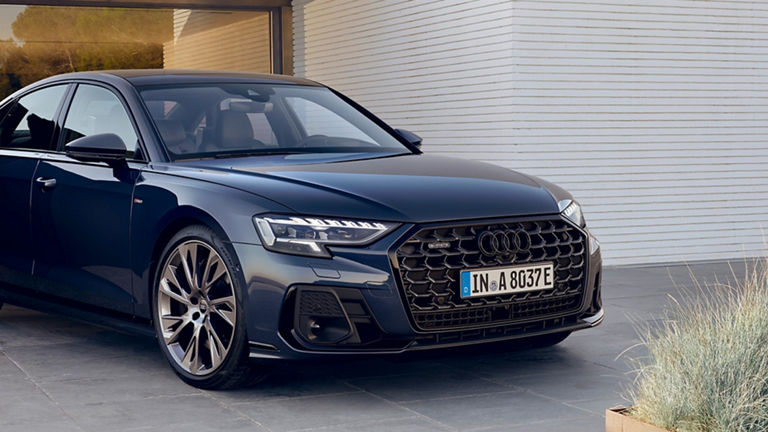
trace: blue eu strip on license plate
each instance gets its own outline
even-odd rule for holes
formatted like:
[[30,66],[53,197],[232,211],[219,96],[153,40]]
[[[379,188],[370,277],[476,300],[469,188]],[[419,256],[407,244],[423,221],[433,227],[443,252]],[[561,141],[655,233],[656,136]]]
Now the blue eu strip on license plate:
[[461,298],[467,298],[508,294],[519,292],[537,291],[554,288],[554,265],[551,261],[542,263],[530,264],[506,267],[490,268],[461,272]]

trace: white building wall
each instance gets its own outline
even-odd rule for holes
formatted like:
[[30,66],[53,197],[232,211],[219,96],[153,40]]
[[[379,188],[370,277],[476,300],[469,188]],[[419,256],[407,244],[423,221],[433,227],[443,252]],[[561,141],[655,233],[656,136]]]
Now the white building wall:
[[619,0],[529,1],[489,0],[298,0],[294,2],[295,73],[338,88],[392,124],[423,135],[425,152],[482,160],[546,178],[570,190],[584,206],[588,222],[602,243],[607,265],[734,258],[764,254],[768,172],[768,1]]

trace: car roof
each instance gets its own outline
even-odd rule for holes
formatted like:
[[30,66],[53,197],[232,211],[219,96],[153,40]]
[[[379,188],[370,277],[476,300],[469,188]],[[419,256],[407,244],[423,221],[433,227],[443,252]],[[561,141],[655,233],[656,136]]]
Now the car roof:
[[129,70],[112,70],[68,73],[54,76],[47,80],[64,80],[87,79],[103,80],[118,77],[128,81],[135,86],[205,83],[248,82],[271,84],[284,84],[320,86],[320,84],[310,80],[285,75],[224,71],[186,70],[178,69],[133,69]]

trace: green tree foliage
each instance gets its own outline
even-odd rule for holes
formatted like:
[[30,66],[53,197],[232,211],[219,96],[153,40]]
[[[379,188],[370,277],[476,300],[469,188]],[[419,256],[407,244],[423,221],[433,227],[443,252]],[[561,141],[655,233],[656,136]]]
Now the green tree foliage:
[[29,6],[20,14],[11,26],[16,40],[0,41],[0,98],[28,84],[51,75],[68,72],[91,70],[146,68],[161,68],[163,64],[163,43],[173,38],[173,11],[167,10],[108,8]]

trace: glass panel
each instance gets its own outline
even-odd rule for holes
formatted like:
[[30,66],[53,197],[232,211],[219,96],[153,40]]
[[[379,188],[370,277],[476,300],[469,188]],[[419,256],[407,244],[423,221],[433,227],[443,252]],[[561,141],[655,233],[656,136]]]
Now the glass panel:
[[88,85],[80,85],[77,89],[65,121],[63,135],[63,141],[64,145],[76,139],[86,136],[107,133],[117,134],[124,142],[128,151],[128,157],[132,157],[137,147],[137,136],[130,119],[124,107],[118,98],[110,91],[100,87]]
[[407,149],[395,138],[363,114],[324,87],[289,85],[243,84],[221,84],[217,85],[195,85],[166,87],[150,86],[138,89],[157,125],[167,149],[174,159],[236,156],[246,154],[307,153],[408,153]]
[[288,97],[286,100],[297,116],[308,136],[316,135],[342,137],[347,138],[365,141],[371,141],[371,138],[354,125],[337,114],[327,108],[309,100],[297,97]]
[[60,73],[91,70],[159,68],[227,70],[269,73],[271,69],[271,46],[270,13],[266,11],[232,11],[51,6],[0,5],[0,99],[37,80]]
[[52,138],[55,127],[54,116],[64,94],[66,90],[66,84],[49,87],[30,93],[20,99],[11,109],[0,126],[0,146],[8,148],[21,148],[26,149],[49,150],[53,149]]

